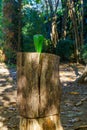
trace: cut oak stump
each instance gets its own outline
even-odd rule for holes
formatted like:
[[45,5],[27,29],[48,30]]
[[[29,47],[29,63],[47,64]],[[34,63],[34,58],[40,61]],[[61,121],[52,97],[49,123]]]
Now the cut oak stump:
[[21,115],[20,122],[20,130],[63,130],[63,129],[60,122],[60,105],[61,91],[61,87],[59,77],[59,57],[55,55],[51,54],[44,53],[38,54],[40,53],[27,53],[19,52],[17,56],[18,57],[17,61],[17,83],[18,87],[17,92],[17,103],[19,111],[20,117]]

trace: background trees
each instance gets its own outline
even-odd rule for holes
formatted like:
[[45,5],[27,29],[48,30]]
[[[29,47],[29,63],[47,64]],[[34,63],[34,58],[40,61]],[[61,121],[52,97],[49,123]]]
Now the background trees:
[[44,17],[41,13],[41,12],[34,10],[34,8],[30,8],[29,4],[24,4],[22,10],[22,31],[23,41],[23,45],[22,47],[23,51],[31,51],[29,52],[35,51],[33,41],[33,36],[36,34],[43,34],[44,36],[45,32]]
[[7,1],[9,0],[4,0],[3,3],[3,31],[4,45],[3,44],[4,48],[4,51],[7,57],[9,62],[12,61],[13,63],[15,59],[16,49],[17,51],[18,36],[18,4],[15,0],[11,0]]
[[[87,39],[86,31],[87,25],[87,13],[86,9],[87,5],[86,1],[81,0],[77,1],[70,0],[63,1],[65,0],[57,1],[59,0],[53,2],[53,0],[49,1],[49,0],[42,1],[44,0],[32,0],[34,1],[28,0],[4,0],[1,7],[0,8],[0,13],[1,11],[0,17],[2,17],[0,20],[0,40],[3,39],[0,43],[1,45],[3,42],[3,49],[7,58],[8,58],[10,63],[11,60],[14,61],[17,48],[18,48],[20,42],[22,48],[18,50],[23,51],[31,51],[29,52],[35,51],[34,45],[33,42],[33,36],[36,34],[41,34],[43,35],[45,40],[44,41],[43,52],[48,52],[57,54],[61,56],[61,59],[66,60],[66,59],[71,60],[78,61],[76,62],[85,61],[87,58],[87,54],[85,50],[86,50],[87,43],[86,45]],[[83,23],[84,25],[86,27],[83,27]],[[2,28],[3,26],[3,30],[2,32]],[[1,37],[4,36],[4,38]]]

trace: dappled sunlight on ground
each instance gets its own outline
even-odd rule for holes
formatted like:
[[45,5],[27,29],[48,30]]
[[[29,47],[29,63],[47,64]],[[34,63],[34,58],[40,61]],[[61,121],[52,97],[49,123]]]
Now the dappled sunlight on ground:
[[62,83],[73,82],[78,78],[80,77],[83,72],[84,68],[85,67],[81,65],[77,65],[77,68],[76,65],[72,64],[64,64],[62,65],[61,63],[60,68],[60,79]]
[[[79,78],[83,72],[85,67],[86,66],[71,64],[64,64],[60,65],[60,78],[62,85],[62,93],[61,110],[61,117],[62,123],[65,129],[63,130],[76,130],[74,129],[80,127],[78,126],[83,126],[83,128],[86,124],[87,126],[87,117],[86,119],[87,115],[87,85],[77,84],[76,82],[77,78]],[[86,129],[84,128],[80,130]]]
[[16,85],[16,81],[14,81],[11,75],[13,73],[10,73],[11,69],[10,72],[8,68],[3,62],[1,65],[0,63],[0,130],[16,130],[16,129],[18,126],[18,119],[16,118],[20,118],[17,115],[17,109],[16,104],[17,94]]

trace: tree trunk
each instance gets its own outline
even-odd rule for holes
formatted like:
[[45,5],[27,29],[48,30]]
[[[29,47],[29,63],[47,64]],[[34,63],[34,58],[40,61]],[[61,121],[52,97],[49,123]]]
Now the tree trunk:
[[29,119],[22,117],[21,116],[20,123],[20,130],[63,130],[63,128],[61,126],[60,120],[58,115],[54,115],[50,116],[41,118],[33,119]]
[[75,35],[75,56],[78,64],[79,62],[79,55],[80,41],[79,34],[78,30],[77,19],[76,17],[74,4],[72,0],[70,2],[69,1],[67,5],[68,5],[69,14],[73,24],[73,27]]
[[56,49],[56,46],[59,39],[58,35],[57,26],[57,16],[55,15],[52,19],[52,24],[51,29],[52,27],[51,32],[51,39],[52,43]]
[[80,12],[81,14],[79,22],[80,21],[81,30],[80,34],[81,33],[80,37],[80,41],[81,45],[79,46],[82,46],[84,42],[83,31],[83,19],[84,15],[83,10],[83,0],[80,0],[81,5]]
[[51,20],[51,30],[50,35],[52,44],[54,47],[55,49],[57,44],[58,43],[59,37],[58,36],[57,23],[57,15],[56,15],[59,3],[59,0],[53,1],[55,0],[51,1],[53,0],[45,0],[45,4],[49,6],[49,10],[52,22]]
[[18,20],[18,44],[17,49],[18,51],[22,51],[22,44],[21,46],[22,40],[22,16],[21,18],[22,14],[21,12],[22,4],[22,0],[18,0],[19,9],[18,14],[19,19]]
[[19,110],[20,116],[21,116],[20,121],[20,130],[63,130],[63,129],[60,122],[60,103],[61,91],[61,87],[59,77],[59,57],[51,54],[47,54],[43,53],[44,54],[34,53],[18,53],[18,62],[17,66],[18,76],[18,92],[17,90],[18,95],[17,102]]
[[16,2],[14,1],[16,0],[4,0],[3,3],[3,16],[4,30],[3,28],[4,35],[5,45],[7,49],[9,48],[14,51],[18,50],[17,49],[18,37],[18,25],[17,27],[18,21],[17,13],[18,11],[18,6]]
[[78,78],[78,83],[87,83],[87,64],[83,73],[79,79]]
[[64,40],[66,37],[66,33],[67,23],[68,13],[67,0],[64,1],[62,0],[62,6],[64,9],[63,13],[64,11],[63,15],[62,22],[62,34],[61,32],[62,35],[61,36]]
[[18,5],[17,1],[13,0],[3,0],[3,30],[4,44],[3,43],[4,47],[5,48],[3,48],[6,59],[5,58],[6,62],[11,63],[16,63],[16,54],[17,50],[18,38]]

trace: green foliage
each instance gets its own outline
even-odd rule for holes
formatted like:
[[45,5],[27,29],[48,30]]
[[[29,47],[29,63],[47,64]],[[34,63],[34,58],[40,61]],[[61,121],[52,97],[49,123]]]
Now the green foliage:
[[58,44],[57,45],[56,50],[56,54],[60,56],[62,60],[71,60],[69,59],[73,56],[74,50],[74,45],[72,41],[70,40],[66,40],[68,39],[64,40],[60,40]]
[[[67,33],[66,34],[67,39],[65,40],[60,40],[60,41],[55,49],[51,42],[50,38],[51,26],[51,15],[49,9],[50,9],[48,6],[48,11],[46,10],[46,6],[44,6],[44,1],[42,0],[22,0],[22,39],[22,51],[25,52],[33,52],[37,51],[35,49],[33,37],[34,35],[39,34],[43,35],[45,37],[43,46],[42,48],[42,52],[51,53],[59,55],[61,58],[62,59],[70,59],[73,55],[74,49],[74,45],[72,41],[74,38],[72,22],[68,16],[67,20],[66,29]],[[5,8],[4,9],[2,14],[2,0],[0,2],[0,44],[2,46],[3,41],[2,25],[3,27],[2,21],[2,17],[5,12],[5,18],[3,19],[5,24],[3,33],[4,32],[6,37],[4,37],[4,41],[8,43],[8,46],[6,43],[1,50],[1,54],[4,49],[4,51],[8,60],[8,62],[14,62],[14,61],[16,58],[16,54],[14,50],[17,50],[17,46],[18,34],[18,18],[19,10],[18,12],[19,7],[18,2],[15,1],[3,0]],[[57,10],[56,15],[58,16],[57,21],[57,27],[59,39],[61,39],[63,29],[62,28],[63,24],[62,22],[64,13],[65,13],[64,9],[66,9],[65,5],[66,1],[64,0],[62,0],[62,10],[61,8]],[[75,8],[76,12],[77,23],[79,23],[81,22],[77,20],[81,18],[80,10],[81,6],[79,2],[81,0],[74,2],[75,4]],[[85,62],[87,58],[87,51],[86,53],[87,48],[87,44],[83,47],[82,48],[80,56]],[[87,23],[85,22],[84,35],[86,41],[87,35],[86,36],[87,29]],[[84,20],[85,21],[86,21],[87,15],[87,11],[85,11],[84,14],[85,17]],[[80,24],[78,24],[78,30],[80,30]],[[87,10],[87,6],[86,5],[85,10]],[[66,40],[68,39],[73,39],[71,40]],[[41,51],[41,50],[36,49],[39,51]]]
[[86,44],[82,46],[80,54],[80,59],[86,63],[87,65],[87,44]]
[[34,36],[34,44],[36,52],[37,52],[41,53],[43,46],[44,39],[43,35],[39,34],[35,35]]
[[12,48],[8,47],[5,43],[3,44],[4,43],[0,44],[0,62],[4,62],[12,64],[10,63],[16,63],[16,53],[13,49],[12,51]]
[[[13,57],[12,53],[10,53],[10,50],[12,52],[11,48],[9,51],[9,49],[6,45],[5,47],[5,43],[0,43],[0,62],[9,62],[11,57]],[[9,56],[8,54],[9,53]]]
[[55,54],[55,49],[53,44],[52,44],[50,39],[46,39],[45,37],[44,42],[42,52]]
[[37,4],[38,2],[39,4],[40,0],[35,0]]
[[12,64],[10,63],[14,63],[15,65],[16,61],[16,52],[10,48],[9,48],[5,50],[6,60],[6,62]]
[[16,62],[16,54],[17,54],[15,50],[12,50],[11,46],[10,48],[5,42],[3,43],[2,44],[0,48],[2,50],[3,54],[4,57],[2,58],[4,58],[3,61],[9,64],[15,64]]
[[22,32],[23,40],[22,47],[22,51],[28,51],[32,52],[35,51],[33,37],[35,34],[40,34],[44,35],[44,17],[37,11],[36,11],[28,6],[26,5],[25,5],[22,10]]

